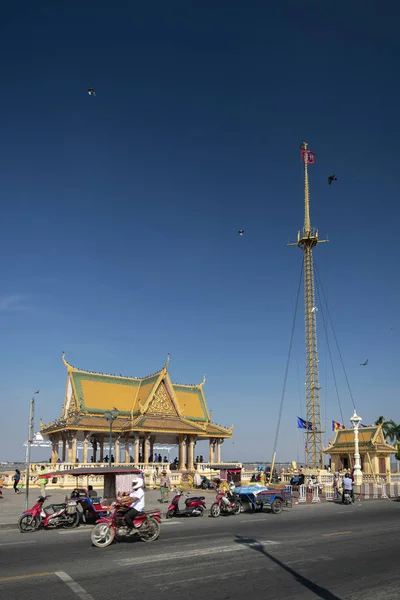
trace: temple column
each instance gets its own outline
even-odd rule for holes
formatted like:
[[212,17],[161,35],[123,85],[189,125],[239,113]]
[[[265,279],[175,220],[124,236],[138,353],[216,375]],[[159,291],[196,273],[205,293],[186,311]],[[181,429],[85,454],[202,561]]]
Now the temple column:
[[59,438],[58,434],[53,434],[55,435],[50,436],[50,439],[52,444],[52,448],[51,463],[53,464],[57,463],[59,456]]
[[186,436],[181,435],[178,439],[179,439],[179,462],[178,466],[179,470],[186,470]]
[[129,463],[130,454],[129,451],[129,435],[126,435],[125,439],[124,448],[124,461],[125,463]]
[[139,464],[139,455],[140,443],[139,434],[134,434],[134,464],[137,465]]
[[209,460],[210,464],[214,464],[215,460],[214,452],[215,444],[215,440],[214,438],[210,438],[209,443]]
[[194,470],[194,449],[196,438],[196,436],[191,435],[189,437],[187,449],[187,469],[191,471],[192,470]]
[[114,444],[115,452],[115,454],[114,459],[116,464],[119,464],[120,462],[120,438],[116,436]]
[[73,463],[77,462],[76,461],[76,432],[68,431],[67,435],[68,445],[68,462]]
[[99,462],[103,462],[104,460],[104,436],[102,435],[101,434],[99,442],[100,446],[100,451]]
[[221,445],[223,444],[224,440],[222,439],[218,439],[217,442],[217,463],[221,463]]
[[66,462],[66,457],[67,453],[66,451],[67,445],[67,441],[64,435],[62,437],[62,462]]
[[150,455],[152,458],[152,462],[154,462],[154,448],[155,436],[151,436],[150,439]]
[[84,431],[83,433],[84,437],[83,444],[83,460],[82,458],[83,463],[87,463],[88,461],[88,445],[90,436],[90,432],[88,431]]
[[149,459],[150,437],[150,434],[146,433],[145,432],[145,437],[143,445],[143,462],[148,465]]
[[97,443],[98,441],[96,437],[95,436],[92,440],[92,455],[93,461],[91,462],[96,463],[97,461]]

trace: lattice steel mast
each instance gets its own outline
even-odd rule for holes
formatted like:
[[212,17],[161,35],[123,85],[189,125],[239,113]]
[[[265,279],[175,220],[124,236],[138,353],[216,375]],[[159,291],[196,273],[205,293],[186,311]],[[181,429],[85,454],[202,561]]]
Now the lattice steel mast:
[[327,242],[318,238],[318,230],[310,226],[308,165],[314,163],[314,153],[308,150],[308,142],[303,142],[300,147],[304,168],[304,228],[298,232],[298,240],[296,245],[303,250],[304,264],[304,300],[305,322],[306,368],[306,420],[307,424],[306,433],[306,463],[309,467],[316,468],[323,466],[323,454],[320,407],[320,393],[316,315],[314,274],[313,255],[313,249],[318,243]]

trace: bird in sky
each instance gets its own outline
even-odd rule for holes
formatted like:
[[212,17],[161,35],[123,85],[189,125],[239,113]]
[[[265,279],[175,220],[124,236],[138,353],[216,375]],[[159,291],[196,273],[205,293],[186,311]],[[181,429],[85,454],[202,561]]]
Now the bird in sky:
[[360,366],[366,366],[368,363],[368,358],[364,363],[360,363]]
[[237,233],[241,236],[243,236],[244,232],[244,230],[238,230]]
[[333,174],[328,177],[328,184],[331,185],[333,181],[337,181],[336,175],[334,174]]
[[38,390],[34,392],[34,396],[36,394],[39,394],[40,390]]
[[88,94],[91,96],[96,96],[96,92],[94,88],[88,88]]

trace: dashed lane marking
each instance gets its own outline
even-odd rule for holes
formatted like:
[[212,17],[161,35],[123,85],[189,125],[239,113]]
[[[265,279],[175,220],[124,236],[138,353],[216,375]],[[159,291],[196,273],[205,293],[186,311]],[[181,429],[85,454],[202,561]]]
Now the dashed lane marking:
[[323,537],[330,537],[334,536],[347,535],[353,533],[353,531],[349,531],[351,530],[347,531],[342,531],[334,532],[330,533],[322,534]]
[[185,550],[187,551],[177,552],[166,554],[151,555],[147,557],[139,557],[115,560],[116,563],[121,566],[125,566],[149,563],[160,562],[175,560],[180,560],[193,557],[208,556],[208,555],[219,554],[227,552],[239,552],[260,547],[280,544],[280,542],[269,540],[263,540],[265,541],[249,542],[239,542],[224,546],[214,547],[203,549]]

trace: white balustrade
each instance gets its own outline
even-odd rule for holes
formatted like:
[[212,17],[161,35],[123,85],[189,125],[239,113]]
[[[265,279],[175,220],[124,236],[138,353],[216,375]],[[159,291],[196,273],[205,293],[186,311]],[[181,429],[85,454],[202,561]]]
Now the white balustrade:
[[305,503],[306,501],[306,485],[304,484],[299,486],[299,503]]

